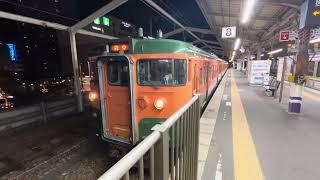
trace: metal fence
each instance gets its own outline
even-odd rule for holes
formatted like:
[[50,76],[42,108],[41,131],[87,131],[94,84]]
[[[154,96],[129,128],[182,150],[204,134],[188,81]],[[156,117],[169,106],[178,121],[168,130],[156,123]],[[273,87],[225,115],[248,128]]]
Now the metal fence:
[[32,105],[25,107],[19,108],[11,111],[5,112],[0,112],[0,133],[3,132],[8,131],[12,129],[28,125],[32,123],[41,123],[41,122],[45,123],[49,120],[58,118],[70,114],[75,113],[77,110],[76,101],[75,97],[69,97],[59,101],[46,102],[42,102],[39,104]]
[[197,179],[199,132],[200,108],[199,97],[195,96],[183,107],[169,118],[161,125],[157,125],[152,128],[153,132],[104,174],[98,179],[101,180],[136,179],[143,180],[147,179],[154,180],[193,180]]

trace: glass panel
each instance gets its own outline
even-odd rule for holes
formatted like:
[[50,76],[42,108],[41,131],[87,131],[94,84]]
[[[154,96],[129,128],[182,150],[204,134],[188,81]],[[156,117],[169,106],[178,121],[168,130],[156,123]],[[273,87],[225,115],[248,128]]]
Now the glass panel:
[[122,58],[121,59],[115,58],[111,59],[110,59],[107,64],[108,68],[108,82],[110,85],[121,86],[128,86],[129,76],[129,69],[128,64],[126,60]]
[[169,86],[184,85],[186,81],[186,60],[178,59],[175,60],[171,59],[142,59],[138,61],[137,69],[138,83],[138,84],[142,85],[155,86]]
[[308,67],[307,75],[312,76],[313,76],[315,62],[314,61],[310,61],[312,62],[309,62]]
[[320,77],[320,62],[318,62],[317,75],[317,77]]

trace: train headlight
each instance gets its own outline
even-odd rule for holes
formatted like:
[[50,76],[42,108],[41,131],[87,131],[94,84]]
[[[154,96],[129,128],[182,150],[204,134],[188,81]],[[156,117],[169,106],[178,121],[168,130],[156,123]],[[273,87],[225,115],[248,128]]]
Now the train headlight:
[[155,99],[154,105],[157,110],[162,110],[163,109],[165,105],[165,101],[162,99],[157,99],[156,101]]
[[89,100],[92,102],[97,100],[98,98],[98,94],[95,92],[90,92],[89,95]]

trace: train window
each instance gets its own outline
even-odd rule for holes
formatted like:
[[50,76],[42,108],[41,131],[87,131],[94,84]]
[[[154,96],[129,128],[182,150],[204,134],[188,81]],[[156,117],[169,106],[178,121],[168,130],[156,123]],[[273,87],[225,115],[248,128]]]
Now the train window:
[[121,86],[128,86],[129,76],[128,72],[129,70],[128,63],[125,61],[110,61],[107,63],[108,69],[108,82],[110,85]]
[[186,60],[180,59],[141,59],[138,61],[137,70],[138,84],[140,85],[155,86],[171,86],[184,85],[186,82],[186,71],[187,65]]
[[200,85],[204,84],[203,83],[203,78],[202,80],[203,77],[202,68],[200,68]]
[[191,60],[189,60],[188,63],[188,81],[191,81],[191,75],[192,67]]

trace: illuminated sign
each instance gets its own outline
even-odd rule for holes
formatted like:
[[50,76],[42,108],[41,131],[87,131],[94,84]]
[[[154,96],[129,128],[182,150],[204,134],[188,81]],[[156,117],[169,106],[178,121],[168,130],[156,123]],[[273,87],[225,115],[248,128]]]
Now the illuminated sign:
[[100,23],[100,18],[96,18],[94,21],[94,24],[100,25],[101,21]]
[[17,59],[16,45],[14,44],[10,44],[12,43],[8,44],[7,43],[8,50],[9,48],[9,53],[11,61],[16,61]]
[[320,0],[306,0],[302,6],[301,7],[300,25],[300,29],[306,27],[312,27],[319,26],[320,24]]
[[108,26],[110,26],[110,19],[109,18],[104,16],[103,19],[103,25]]
[[[102,24],[105,26],[110,26],[110,19],[108,17],[104,16],[103,18],[102,16]],[[101,18],[97,18],[94,20],[94,24],[99,25],[101,24]]]
[[131,24],[123,21],[122,22],[121,24],[125,27],[128,28],[132,26]]
[[320,15],[320,11],[318,10],[317,10],[313,12],[314,17],[315,16],[319,16]]

